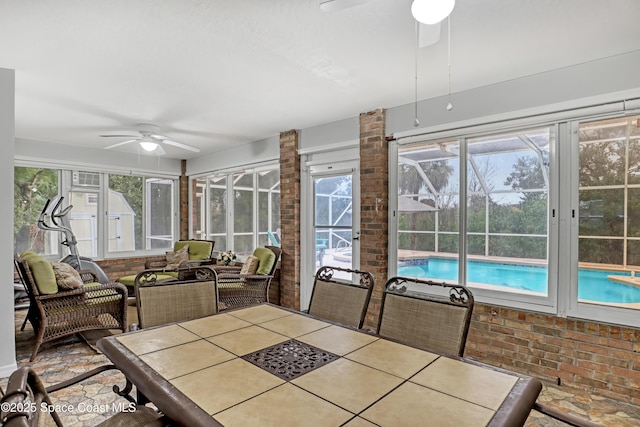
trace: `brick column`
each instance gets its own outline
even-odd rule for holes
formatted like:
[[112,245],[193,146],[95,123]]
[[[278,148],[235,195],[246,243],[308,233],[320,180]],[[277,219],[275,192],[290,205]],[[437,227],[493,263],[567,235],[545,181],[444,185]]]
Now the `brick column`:
[[364,327],[368,329],[376,329],[379,313],[383,286],[387,279],[388,269],[388,172],[388,145],[385,133],[385,110],[379,109],[366,113],[360,114],[360,181],[361,191],[360,256],[360,269],[371,273],[375,280],[375,285],[365,320]]
[[300,241],[301,220],[300,201],[301,197],[300,178],[301,170],[298,152],[299,134],[295,129],[280,134],[280,184],[281,188],[280,197],[281,244],[282,248],[280,282],[280,304],[285,307],[300,310]]
[[181,175],[179,179],[179,207],[180,225],[179,229],[180,239],[185,240],[189,238],[189,199],[188,176],[186,176],[186,171],[187,161],[183,159],[181,162]]

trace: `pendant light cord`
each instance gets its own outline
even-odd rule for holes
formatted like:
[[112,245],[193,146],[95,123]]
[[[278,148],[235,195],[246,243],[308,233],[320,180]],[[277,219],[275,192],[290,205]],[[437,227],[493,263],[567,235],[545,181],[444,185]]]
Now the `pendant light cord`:
[[447,110],[450,111],[454,108],[451,102],[451,15],[449,15],[448,18],[447,28],[448,32],[447,36],[448,42],[448,99]]
[[414,127],[418,127],[420,124],[418,117],[418,61],[419,39],[419,23],[416,19],[415,24],[415,38],[414,61],[414,74],[415,78],[414,85],[414,109],[415,114]]

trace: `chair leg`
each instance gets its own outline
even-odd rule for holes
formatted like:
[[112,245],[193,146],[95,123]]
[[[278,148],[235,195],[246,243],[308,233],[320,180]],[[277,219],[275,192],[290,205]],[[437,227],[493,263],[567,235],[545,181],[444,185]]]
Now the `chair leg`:
[[36,332],[36,341],[34,349],[29,362],[33,362],[40,347],[43,341],[44,334],[46,325],[40,324],[40,326]]

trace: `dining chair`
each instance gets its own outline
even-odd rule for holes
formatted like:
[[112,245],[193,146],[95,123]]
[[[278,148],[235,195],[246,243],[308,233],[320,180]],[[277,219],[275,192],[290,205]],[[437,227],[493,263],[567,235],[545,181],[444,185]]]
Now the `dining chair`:
[[463,356],[465,346],[474,304],[473,294],[466,286],[405,277],[391,277],[385,285],[382,299],[377,334],[396,341],[450,355]]
[[145,328],[174,322],[190,320],[215,314],[218,310],[217,274],[215,270],[208,266],[202,266],[195,268],[189,268],[189,272],[193,274],[194,280],[154,280],[154,273],[162,274],[162,269],[150,269],[138,275],[135,280],[136,300],[136,305],[138,316],[138,328]]
[[[330,266],[323,266],[316,273],[308,311],[310,315],[355,328],[361,328],[364,320],[374,284],[374,277],[369,272]],[[351,278],[353,274],[358,277],[358,281],[342,280],[335,277],[340,273],[346,273]]]
[[[106,370],[115,369],[114,365],[105,365],[87,373],[79,375],[62,383],[51,386],[45,388],[43,383],[32,367],[26,366],[20,367],[11,374],[8,381],[5,393],[2,397],[0,407],[0,424],[5,427],[24,427],[51,426],[64,427],[50,395],[58,391],[79,383]],[[130,401],[122,403],[122,411],[115,414],[98,425],[100,427],[156,427],[171,426],[171,421],[151,407],[137,405]],[[117,386],[113,386],[116,392]]]

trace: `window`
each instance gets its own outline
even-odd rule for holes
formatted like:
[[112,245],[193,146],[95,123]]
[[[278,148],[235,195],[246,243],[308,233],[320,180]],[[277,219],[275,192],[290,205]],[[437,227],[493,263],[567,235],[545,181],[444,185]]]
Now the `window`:
[[59,255],[57,233],[46,233],[37,227],[38,218],[47,200],[53,198],[58,194],[59,182],[59,172],[55,170],[26,167],[14,167],[14,242],[15,252],[19,254],[27,250],[46,255]]
[[640,208],[640,116],[633,116],[579,123],[578,140],[578,247],[577,301],[592,307],[597,305],[608,321],[612,319],[612,310],[629,312],[640,308],[640,286],[636,276],[640,269],[640,221],[637,213]]
[[[193,179],[193,198],[191,230],[194,237],[214,240],[216,250],[232,250],[239,254],[250,254],[256,246],[273,244],[279,233],[280,195],[279,168],[266,167],[260,169],[201,177]],[[208,212],[202,208],[209,206]]]
[[553,128],[546,127],[485,136],[470,136],[456,139],[427,141],[404,145],[398,148],[398,213],[397,217],[398,273],[402,275],[466,283],[479,294],[501,293],[510,295],[506,298],[527,300],[531,297],[547,297],[549,293],[548,263],[549,185],[549,149],[553,136]]
[[[73,206],[66,216],[76,238],[79,253],[83,256],[99,258],[118,253],[171,248],[175,237],[175,183],[173,179],[82,171],[60,170],[16,166],[15,171],[14,207],[15,213],[15,246],[17,254],[28,249],[57,258],[63,257],[65,248],[59,243],[61,239],[59,233],[42,231],[37,226],[38,218],[46,200],[61,194],[63,198],[62,207]],[[65,193],[62,189],[69,188]]]
[[517,130],[474,135],[472,127],[466,136],[393,145],[398,154],[398,198],[395,225],[397,229],[397,268],[400,275],[461,282],[471,287],[478,301],[633,326],[640,326],[637,313],[640,308],[640,224],[637,214],[640,207],[640,115],[562,120],[554,124]]

